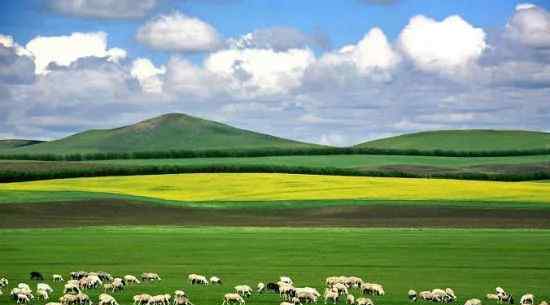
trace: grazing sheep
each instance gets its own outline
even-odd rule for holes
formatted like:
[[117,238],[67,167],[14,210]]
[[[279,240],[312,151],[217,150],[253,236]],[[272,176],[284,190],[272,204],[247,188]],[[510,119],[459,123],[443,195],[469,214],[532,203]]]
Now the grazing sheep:
[[30,302],[30,298],[25,294],[18,294],[17,297],[17,304],[26,304]]
[[78,293],[76,296],[77,299],[79,304],[82,305],[92,305],[92,304],[91,300],[87,294],[82,293]]
[[445,291],[448,297],[450,302],[452,302],[456,301],[457,298],[453,289],[450,288],[446,288]]
[[411,302],[415,302],[417,299],[417,292],[414,290],[409,290],[408,293],[408,297]]
[[286,284],[293,285],[293,281],[290,277],[286,276],[281,276],[280,278],[280,282],[282,282]]
[[433,299],[433,295],[431,291],[422,291],[418,294],[420,298],[421,299],[427,301],[432,301]]
[[63,296],[59,298],[59,302],[63,305],[74,305],[78,304],[78,299],[76,295],[72,294],[64,294]]
[[444,290],[440,289],[433,289],[432,292],[432,300],[436,302],[440,302],[447,303],[450,298]]
[[355,298],[352,294],[348,294],[346,298],[346,304],[353,305],[355,305]]
[[476,298],[472,298],[474,299],[470,299],[466,301],[464,305],[480,305],[482,304],[481,300],[480,300]]
[[170,301],[171,296],[168,294],[164,294],[162,295],[158,295],[152,296],[148,302],[149,305],[167,305],[171,302]]
[[7,287],[9,283],[8,279],[4,278],[0,278],[0,288],[2,288]]
[[310,287],[304,287],[302,288],[295,288],[296,293],[301,292],[306,292],[310,293],[316,297],[314,298],[318,298],[322,295],[317,291],[317,289]]
[[267,290],[277,293],[279,292],[279,285],[276,283],[271,282],[267,284],[266,287]]
[[186,296],[186,295],[185,291],[181,290],[175,290],[174,292],[174,296],[177,297],[182,296]]
[[18,299],[18,295],[22,294],[26,295],[29,299],[33,299],[34,297],[31,290],[27,288],[20,288],[16,287],[18,288],[13,288],[10,293],[10,295],[14,301]]
[[47,301],[49,298],[48,292],[46,290],[42,290],[40,289],[36,291],[36,294],[38,299],[43,299],[41,300]]
[[486,294],[486,299],[489,300],[494,300],[498,301],[500,300],[498,295],[497,294],[493,294],[489,293],[490,294]]
[[141,277],[143,281],[159,281],[161,280],[160,276],[156,273],[154,273],[146,272],[142,274]]
[[84,271],[78,271],[76,272],[72,272],[70,273],[71,279],[76,280],[80,280],[82,278],[87,276],[88,274],[88,272]]
[[115,278],[113,282],[111,283],[112,291],[113,292],[118,291],[122,291],[124,289],[125,285],[121,278]]
[[365,294],[379,295],[381,296],[385,294],[385,292],[382,285],[375,283],[364,283],[361,285],[361,289],[364,295]]
[[188,275],[188,280],[192,283],[190,284],[195,284],[208,285],[208,280],[205,276],[193,273]]
[[374,305],[373,301],[369,298],[367,298],[361,297],[363,298],[359,298],[356,300],[356,304],[359,305]]
[[305,290],[300,290],[295,292],[295,297],[299,299],[300,305],[302,302],[309,303],[316,303],[317,301],[318,296],[311,291]]
[[252,294],[252,290],[250,286],[246,285],[238,285],[234,287],[236,293],[237,293],[242,296],[246,297],[250,297]]
[[498,294],[497,295],[499,298],[499,302],[497,303],[503,303],[514,304],[514,300],[512,294],[505,292],[504,293]]
[[148,294],[141,294],[133,296],[133,305],[144,305],[148,303],[152,296]]
[[61,303],[57,302],[49,302],[44,305],[63,305]]
[[325,289],[324,298],[324,304],[327,304],[327,302],[330,298],[332,300],[334,304],[336,304],[340,295],[338,291],[338,289],[334,288],[331,289],[327,288]]
[[43,290],[49,293],[52,293],[53,291],[53,290],[48,284],[44,283],[38,283],[37,286],[37,290]]
[[59,274],[53,274],[52,277],[52,281],[55,282],[62,282],[64,281],[63,277]]
[[216,276],[212,276],[212,278],[211,276],[209,280],[210,282],[210,283],[214,285],[215,284],[221,285],[222,284],[222,280],[218,277]]
[[284,301],[279,304],[281,305],[296,305],[297,303],[290,302]]
[[107,294],[104,293],[99,296],[99,300],[98,305],[119,305],[117,301],[111,296]]
[[186,296],[179,296],[174,299],[174,304],[177,305],[193,305],[190,301]]
[[542,302],[538,304],[540,305],[548,305],[548,302],[547,302],[543,300],[544,301],[540,301]]
[[348,290],[346,285],[341,283],[337,283],[335,284],[331,287],[337,290],[337,291],[340,295],[344,294],[348,294]]
[[101,271],[96,273],[96,275],[103,281],[112,281],[113,279],[112,275],[106,272]]
[[122,278],[128,283],[132,283],[139,284],[141,283],[138,278],[132,275],[126,275]]
[[224,295],[224,296],[222,305],[227,305],[233,303],[237,303],[242,305],[246,303],[245,302],[244,300],[239,294],[235,293],[228,293]]
[[31,290],[29,285],[25,283],[19,283],[17,287],[17,288],[22,289]]
[[521,305],[533,305],[534,303],[534,295],[529,293],[530,294],[526,294],[521,297],[520,302]]
[[257,293],[263,293],[263,292],[265,289],[265,284],[261,282],[260,281],[257,285]]
[[281,282],[279,285],[279,295],[285,300],[289,300],[293,297],[296,296],[296,290],[293,286],[289,284],[285,284]]

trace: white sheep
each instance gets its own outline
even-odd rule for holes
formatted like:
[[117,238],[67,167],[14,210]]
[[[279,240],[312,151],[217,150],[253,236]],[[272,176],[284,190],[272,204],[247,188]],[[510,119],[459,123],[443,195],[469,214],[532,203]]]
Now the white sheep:
[[140,284],[140,282],[138,278],[133,275],[126,275],[122,278],[128,283],[131,283]]
[[61,303],[57,302],[49,302],[44,305],[63,305]]
[[434,299],[433,295],[431,291],[422,291],[417,295],[421,298],[420,299],[427,301],[432,301]]
[[364,283],[361,285],[361,289],[364,294],[382,295],[386,294],[385,293],[383,286],[381,284],[373,283]]
[[99,300],[98,305],[119,305],[115,298],[107,294],[103,293],[99,296]]
[[246,285],[238,285],[234,287],[236,293],[237,293],[242,296],[246,297],[250,297],[252,294],[252,290],[250,286]]
[[23,289],[31,290],[30,286],[28,284],[24,283],[20,283],[16,286],[18,287],[16,288]]
[[63,277],[59,274],[53,274],[52,277],[53,282],[62,282],[64,281]]
[[489,293],[490,294],[486,294],[486,299],[489,300],[494,300],[498,301],[500,300],[498,295],[497,294],[493,294]]
[[78,299],[76,295],[74,294],[64,294],[63,296],[59,298],[59,302],[63,305],[75,305],[78,303]]
[[141,294],[133,296],[133,305],[144,305],[148,303],[152,296],[148,294]]
[[288,284],[293,285],[293,281],[290,277],[286,276],[281,276],[280,279],[281,282]]
[[347,294],[348,294],[348,290],[346,285],[342,283],[336,283],[331,287],[333,288],[337,290],[337,291],[340,295]]
[[210,283],[214,285],[215,284],[221,285],[222,284],[222,280],[218,277],[216,276],[212,276],[212,278],[211,276],[209,280],[210,282]]
[[9,282],[7,278],[0,278],[0,288],[3,288],[8,286],[9,284]]
[[527,293],[529,294],[525,294],[521,297],[520,302],[521,305],[533,305],[534,303],[534,299],[535,299],[533,294]]
[[39,288],[36,292],[37,298],[46,301],[49,299],[48,291],[40,289]]
[[141,277],[143,281],[160,281],[161,279],[159,275],[156,273],[146,272],[142,274]]
[[235,293],[228,293],[224,295],[224,296],[222,305],[226,305],[234,303],[237,303],[242,305],[246,303],[245,302],[244,300],[239,294]]
[[350,294],[348,294],[346,298],[346,304],[353,305],[355,305],[355,299],[354,295]]
[[332,300],[333,303],[336,304],[340,295],[338,291],[338,289],[334,288],[331,289],[327,288],[325,289],[324,298],[324,304],[327,304],[328,299]]
[[318,296],[314,293],[312,291],[308,290],[300,289],[302,290],[295,290],[295,294],[298,299],[300,302],[301,303],[302,301],[306,303],[316,303],[318,298]]
[[22,294],[17,294],[17,304],[26,304],[30,302],[30,298],[25,294],[24,294],[20,293]]
[[358,298],[356,301],[356,305],[374,305],[373,301],[369,298],[366,298],[362,297],[363,298]]
[[480,305],[482,304],[481,300],[480,300],[476,298],[472,298],[474,299],[470,299],[466,301],[464,305]]
[[52,293],[53,291],[53,290],[48,284],[44,283],[38,283],[37,286],[37,290],[43,290],[49,293]]
[[177,305],[193,305],[190,301],[186,296],[179,296],[174,299],[174,304]]
[[92,305],[92,303],[90,297],[88,295],[81,292],[76,295],[78,302],[81,305]]

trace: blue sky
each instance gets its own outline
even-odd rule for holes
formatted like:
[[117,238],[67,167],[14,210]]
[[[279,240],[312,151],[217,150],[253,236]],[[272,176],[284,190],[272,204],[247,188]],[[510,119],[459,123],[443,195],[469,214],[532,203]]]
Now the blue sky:
[[550,94],[550,1],[480,0],[349,0],[345,1],[281,0],[78,0],[22,0],[0,2],[0,138],[57,138],[90,128],[110,128],[168,112],[183,112],[293,139],[333,145],[349,145],[368,139],[421,130],[479,128],[550,130],[550,108],[547,101]]

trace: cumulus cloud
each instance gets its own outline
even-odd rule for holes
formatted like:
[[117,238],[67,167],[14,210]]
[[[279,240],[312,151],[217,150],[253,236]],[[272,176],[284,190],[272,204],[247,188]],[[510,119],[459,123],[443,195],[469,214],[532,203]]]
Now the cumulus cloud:
[[175,11],[170,14],[159,16],[149,21],[138,29],[136,36],[138,41],[154,49],[168,51],[191,52],[210,51],[219,47],[221,43],[219,35],[215,28],[209,24],[195,17],[190,17]]
[[0,83],[14,84],[29,83],[34,80],[34,63],[31,57],[23,55],[19,55],[16,47],[12,45],[12,47],[5,47],[7,46],[0,41]]
[[163,84],[160,78],[161,75],[165,74],[166,70],[164,66],[157,68],[149,59],[145,58],[138,58],[132,62],[131,75],[136,78],[139,82],[143,91],[149,93],[161,93]]
[[428,17],[420,15],[412,18],[400,34],[398,40],[399,47],[406,56],[411,59],[418,68],[427,71],[445,71],[461,69],[468,65],[476,62],[487,48],[486,38],[486,34],[483,29],[476,28],[464,20],[459,16],[455,15],[448,17],[441,21],[437,21]]
[[123,18],[121,19],[144,17],[156,4],[156,0],[141,0],[137,1],[133,0],[49,0],[50,7],[55,10],[63,14],[82,17],[103,18],[112,19]]
[[538,48],[550,48],[550,13],[542,8],[536,6],[532,4],[521,4],[516,7],[516,11],[506,26],[506,36],[510,38],[518,41],[528,46]]
[[241,50],[233,49],[219,51],[211,54],[205,59],[205,68],[209,71],[222,77],[228,81],[230,87],[244,96],[250,96],[276,94],[287,93],[301,84],[301,79],[306,68],[315,61],[315,56],[311,50],[307,49],[292,49],[278,52],[270,49],[245,49]]
[[116,62],[126,57],[126,52],[120,48],[107,49],[107,34],[103,32],[81,33],[77,32],[67,36],[39,36],[34,38],[26,44],[26,49],[34,55],[37,74],[43,74],[48,72],[48,66],[51,64],[62,66],[67,66],[81,58],[88,57],[93,57],[106,58],[111,61]]
[[305,48],[309,46],[318,46],[324,48],[327,44],[326,38],[321,35],[309,35],[297,29],[289,27],[273,27],[271,28],[259,29],[236,38],[231,38],[227,40],[227,44],[230,48],[243,49],[251,48],[264,49],[272,49],[276,51],[286,51],[290,49],[296,49]]

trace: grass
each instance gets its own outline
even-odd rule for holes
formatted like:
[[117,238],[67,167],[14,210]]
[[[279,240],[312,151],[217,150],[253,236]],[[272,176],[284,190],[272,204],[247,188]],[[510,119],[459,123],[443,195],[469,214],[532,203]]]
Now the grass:
[[[535,294],[537,301],[550,298],[547,284],[550,267],[550,231],[501,230],[320,229],[228,228],[121,227],[113,228],[0,230],[0,276],[8,276],[11,288],[19,282],[28,282],[28,272],[37,270],[49,277],[53,273],[60,273],[66,277],[70,271],[85,270],[105,270],[115,275],[140,274],[145,271],[158,272],[163,278],[162,282],[141,284],[114,295],[121,305],[131,304],[131,296],[143,292],[152,294],[171,293],[176,289],[185,289],[194,304],[203,305],[221,304],[221,296],[238,284],[247,284],[254,287],[258,281],[269,282],[284,274],[293,277],[298,286],[311,286],[322,289],[324,277],[341,274],[358,275],[367,280],[382,283],[388,295],[374,298],[375,304],[394,305],[407,303],[406,294],[408,289],[422,290],[440,287],[453,287],[458,295],[457,304],[463,304],[466,299],[474,297],[481,298],[497,286],[502,286],[511,291],[518,300],[522,293],[530,292]],[[209,287],[191,286],[186,280],[186,275],[192,272],[220,276],[225,282],[223,286]],[[251,305],[279,304],[278,297],[272,294],[255,295],[246,302]],[[55,284],[53,298],[59,297],[62,284]],[[87,290],[95,304],[99,290]],[[0,298],[1,304],[13,304],[4,293]],[[486,305],[497,303],[485,301]]]
[[321,147],[318,145],[308,144],[241,129],[216,122],[202,119],[182,114],[167,114],[128,126],[113,129],[97,130],[90,130],[58,140],[2,151],[6,154],[60,154],[93,153],[144,151],[197,150],[237,148],[241,149],[262,148],[294,148]]
[[550,133],[528,131],[506,130],[445,130],[441,131],[432,131],[408,134],[367,142],[357,145],[357,147],[373,148],[396,149],[439,150],[462,151],[489,151],[543,149],[550,148]]
[[545,183],[522,182],[506,183],[502,182],[417,179],[326,176],[275,174],[223,174],[197,174],[133,176],[63,179],[1,184],[0,191],[82,192],[101,193],[136,196],[166,200],[200,202],[237,201],[235,202],[322,200],[393,200],[409,202],[424,201],[433,201],[458,202],[465,201],[518,203],[516,202],[539,203],[550,203],[550,185]]

